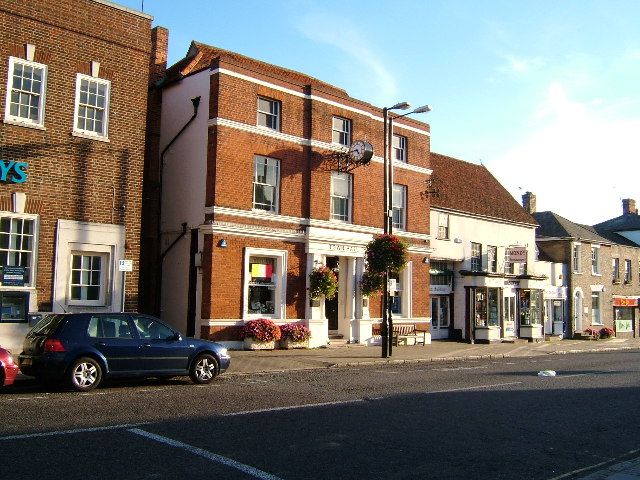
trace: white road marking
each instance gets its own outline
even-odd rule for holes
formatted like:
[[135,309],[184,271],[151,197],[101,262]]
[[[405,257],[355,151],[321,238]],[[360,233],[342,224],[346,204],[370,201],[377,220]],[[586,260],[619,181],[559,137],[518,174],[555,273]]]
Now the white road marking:
[[67,430],[44,432],[28,434],[23,434],[0,437],[0,441],[7,440],[17,440],[38,438],[72,434],[77,434],[97,432],[106,431],[127,429],[144,425],[148,423],[138,423],[136,424],[128,424],[112,426]]
[[130,432],[155,441],[177,448],[184,450],[190,453],[235,469],[261,480],[282,480],[278,477],[258,469],[231,459],[185,443],[166,437],[154,434],[137,428],[127,430]]

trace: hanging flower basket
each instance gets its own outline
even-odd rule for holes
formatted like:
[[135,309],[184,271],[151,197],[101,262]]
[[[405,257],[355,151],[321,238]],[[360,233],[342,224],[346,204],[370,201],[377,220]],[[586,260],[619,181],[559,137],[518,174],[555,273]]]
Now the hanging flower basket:
[[369,297],[381,292],[382,292],[384,285],[385,277],[385,273],[381,274],[376,272],[369,271],[365,271],[360,282],[361,293],[365,297]]
[[367,272],[382,274],[388,271],[395,273],[400,273],[405,266],[408,260],[408,245],[400,240],[397,236],[386,234],[377,237],[368,244],[365,251],[365,259],[367,263]]
[[332,269],[326,266],[322,265],[321,266],[314,268],[309,276],[310,278],[310,285],[309,290],[311,299],[317,299],[323,296],[330,299],[334,297],[337,292],[338,286],[338,279]]

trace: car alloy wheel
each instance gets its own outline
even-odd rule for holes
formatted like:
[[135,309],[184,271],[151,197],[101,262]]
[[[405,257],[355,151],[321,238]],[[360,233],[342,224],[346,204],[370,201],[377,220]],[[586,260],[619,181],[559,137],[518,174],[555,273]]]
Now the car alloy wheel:
[[194,361],[190,370],[190,377],[194,383],[203,384],[210,383],[218,373],[219,369],[217,360],[212,354],[200,354]]
[[77,360],[70,369],[69,379],[72,387],[74,390],[83,392],[91,390],[98,386],[102,377],[102,370],[100,364],[95,360],[89,357],[85,357]]

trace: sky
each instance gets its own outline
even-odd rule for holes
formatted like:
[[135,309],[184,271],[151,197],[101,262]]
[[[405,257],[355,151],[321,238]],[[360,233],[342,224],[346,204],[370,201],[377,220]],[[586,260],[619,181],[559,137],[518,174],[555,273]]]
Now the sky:
[[431,125],[431,151],[485,166],[520,203],[525,192],[536,194],[538,211],[552,211],[576,223],[592,225],[622,215],[622,199],[631,198],[640,202],[640,53],[640,0],[147,0],[111,0],[116,3],[154,16],[153,25],[169,28],[169,64],[184,57],[192,39],[279,66],[302,72],[346,90],[350,96],[382,108],[406,101],[416,107],[429,104],[434,110],[413,116]]

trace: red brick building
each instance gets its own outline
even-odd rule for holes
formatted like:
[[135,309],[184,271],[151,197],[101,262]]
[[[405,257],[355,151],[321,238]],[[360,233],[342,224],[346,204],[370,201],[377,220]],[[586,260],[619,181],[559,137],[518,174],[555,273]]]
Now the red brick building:
[[0,0],[0,214],[0,344],[19,348],[28,326],[28,311],[120,310],[123,302],[123,275],[120,271],[120,260],[131,260],[133,269],[126,277],[125,309],[137,309],[141,209],[147,89],[151,43],[151,16],[102,0],[39,0],[35,2]]
[[[193,41],[185,58],[159,76],[161,115],[150,117],[149,132],[158,131],[160,140],[155,149],[149,149],[148,165],[156,162],[155,177],[147,180],[160,183],[155,190],[162,199],[158,254],[155,263],[161,275],[161,316],[182,330],[238,347],[240,327],[249,319],[267,317],[278,323],[302,323],[312,328],[312,346],[324,345],[332,333],[354,343],[374,343],[373,327],[381,318],[380,296],[364,299],[358,286],[364,269],[364,249],[368,242],[383,231],[383,110],[349,96],[345,91],[312,77]],[[430,126],[406,116],[394,123],[393,150],[394,160],[394,231],[409,244],[409,263],[397,279],[394,320],[429,327],[429,269],[424,257],[429,253],[429,200],[424,182],[430,177]],[[328,265],[339,273],[339,290],[334,300],[311,301],[308,291],[310,271],[317,265]],[[343,172],[330,159],[360,140],[372,144],[374,155],[369,165]],[[166,30],[156,28],[156,66],[165,61]],[[146,231],[144,237],[153,238],[154,231]]]

